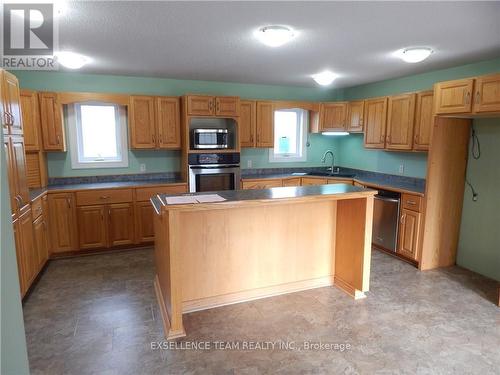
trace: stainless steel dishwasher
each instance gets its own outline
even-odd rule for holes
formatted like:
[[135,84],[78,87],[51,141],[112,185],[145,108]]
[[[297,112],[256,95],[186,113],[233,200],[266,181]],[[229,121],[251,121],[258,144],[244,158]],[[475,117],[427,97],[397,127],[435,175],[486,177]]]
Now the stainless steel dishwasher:
[[400,193],[383,190],[379,190],[378,194],[375,195],[374,204],[373,230],[372,241],[373,245],[380,248],[394,252],[396,252],[397,246],[397,239],[399,218],[400,202],[401,197]]

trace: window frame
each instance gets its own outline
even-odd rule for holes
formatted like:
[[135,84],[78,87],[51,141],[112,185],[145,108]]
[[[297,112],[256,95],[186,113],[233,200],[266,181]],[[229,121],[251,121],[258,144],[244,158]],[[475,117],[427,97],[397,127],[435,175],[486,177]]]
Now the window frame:
[[[115,103],[95,101],[89,101],[70,104],[66,106],[67,110],[66,117],[69,134],[71,161],[72,169],[120,168],[126,168],[129,166],[128,153],[129,149],[128,144],[128,133],[127,114],[126,107]],[[115,124],[118,128],[116,132],[116,138],[117,152],[120,157],[120,160],[112,158],[103,158],[91,160],[83,158],[83,145],[81,121],[81,106],[110,106],[115,107]]]
[[[298,123],[297,134],[297,141],[299,145],[297,150],[301,153],[283,154],[275,153],[275,147],[269,148],[269,163],[282,163],[303,162],[307,161],[307,144],[308,122],[309,117],[308,115],[308,111],[303,109],[297,108],[281,109],[273,111],[273,117],[275,112],[293,112],[297,113]],[[274,120],[273,123],[273,132],[275,131],[274,126]]]

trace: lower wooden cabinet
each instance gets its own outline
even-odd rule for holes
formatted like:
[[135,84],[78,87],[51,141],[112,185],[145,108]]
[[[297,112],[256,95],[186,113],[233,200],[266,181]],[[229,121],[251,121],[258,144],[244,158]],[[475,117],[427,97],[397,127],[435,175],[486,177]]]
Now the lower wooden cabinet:
[[154,211],[152,205],[149,201],[142,202],[136,202],[136,239],[137,243],[146,243],[154,241]]
[[23,214],[13,222],[14,234],[16,249],[16,254],[21,294],[24,297],[32,282],[38,273],[38,263],[35,246],[33,230],[32,216],[31,209]]
[[257,180],[249,180],[245,181],[245,179],[242,183],[242,189],[266,189],[276,187],[282,187],[283,185],[282,179],[259,179]]
[[57,193],[53,194],[49,194],[49,205],[50,237],[51,252],[64,252],[78,250],[78,232],[77,217],[74,193]]
[[79,245],[79,249],[89,249],[106,247],[107,243],[106,234],[106,221],[104,217],[105,209],[105,205],[98,205],[94,206],[82,206],[77,208],[77,212]]
[[419,243],[419,235],[421,215],[419,212],[417,212],[405,209],[402,209],[400,219],[399,240],[398,253],[409,258],[416,260],[417,258],[417,251]]
[[291,187],[301,186],[301,178],[289,178],[287,179],[283,179],[282,186],[293,186]]
[[107,207],[108,211],[108,223],[107,227],[108,233],[108,245],[109,247],[133,244],[135,239],[134,232],[135,225],[134,224],[134,208],[133,203],[122,203],[118,204],[112,204]]
[[308,177],[306,178],[302,178],[301,180],[301,184],[302,186],[313,185],[324,185],[328,183],[327,179],[325,178],[318,178]]
[[36,253],[36,259],[37,269],[40,270],[45,264],[48,259],[49,253],[48,232],[48,228],[46,220],[43,214],[33,221],[33,230],[35,243]]

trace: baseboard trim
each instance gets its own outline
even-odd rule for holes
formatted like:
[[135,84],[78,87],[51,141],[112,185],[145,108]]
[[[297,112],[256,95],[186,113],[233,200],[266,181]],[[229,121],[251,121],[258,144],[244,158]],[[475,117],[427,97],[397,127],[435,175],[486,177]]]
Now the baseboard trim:
[[281,295],[300,291],[333,285],[333,280],[331,276],[327,276],[319,278],[283,284],[227,294],[187,301],[183,301],[183,313],[187,313],[228,305]]
[[161,292],[161,288],[159,282],[158,276],[156,274],[154,281],[154,285],[157,302],[159,306],[165,336],[167,340],[170,340],[186,336],[185,330],[175,331],[171,330],[171,326],[170,321],[164,300]]
[[366,298],[366,294],[363,292],[354,288],[348,283],[343,280],[337,276],[335,276],[334,279],[334,283],[338,288],[346,293],[355,299],[355,300],[360,299]]

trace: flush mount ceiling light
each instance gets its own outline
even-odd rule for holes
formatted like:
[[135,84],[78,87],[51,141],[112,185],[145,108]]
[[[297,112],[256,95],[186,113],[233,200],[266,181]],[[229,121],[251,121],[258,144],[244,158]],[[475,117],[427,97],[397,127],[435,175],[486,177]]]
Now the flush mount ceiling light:
[[348,132],[336,131],[332,131],[328,132],[324,132],[320,133],[323,135],[330,136],[342,136],[349,135],[349,133]]
[[271,47],[279,47],[285,44],[295,37],[295,33],[291,28],[284,26],[271,25],[260,28],[256,33],[257,38],[264,44]]
[[323,71],[323,72],[316,74],[312,76],[313,80],[320,85],[325,86],[330,85],[338,76],[334,73],[330,71]]
[[433,52],[432,48],[424,47],[416,47],[414,48],[406,48],[401,50],[397,53],[400,58],[404,61],[408,63],[417,63],[422,61],[428,58]]
[[55,54],[58,63],[69,69],[79,69],[90,62],[90,58],[80,54],[74,52],[66,51],[62,51]]

